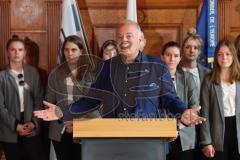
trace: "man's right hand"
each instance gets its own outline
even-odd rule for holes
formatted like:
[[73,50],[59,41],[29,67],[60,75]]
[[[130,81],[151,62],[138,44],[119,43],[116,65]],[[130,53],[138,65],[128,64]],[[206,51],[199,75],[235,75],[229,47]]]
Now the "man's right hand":
[[46,107],[46,109],[44,110],[38,110],[33,112],[36,117],[44,120],[45,121],[52,121],[57,120],[63,117],[63,114],[60,108],[57,106],[53,104],[46,101],[43,101],[43,103]]

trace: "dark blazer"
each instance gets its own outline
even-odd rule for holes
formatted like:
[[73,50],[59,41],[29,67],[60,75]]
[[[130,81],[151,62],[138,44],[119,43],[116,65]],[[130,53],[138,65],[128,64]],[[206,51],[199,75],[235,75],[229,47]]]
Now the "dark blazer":
[[[200,83],[199,89],[201,90],[201,86],[204,78],[210,71],[209,69],[198,63],[197,66],[198,71],[199,75]],[[198,92],[198,96],[200,101],[200,94],[199,96],[200,92],[199,90]]]
[[[135,117],[139,117],[154,115],[158,114],[158,109],[164,106],[167,110],[174,114],[181,113],[187,108],[187,105],[183,102],[177,96],[174,88],[172,82],[171,77],[166,64],[158,58],[146,55],[140,52],[138,58],[141,65],[145,62],[149,64],[148,68],[152,71],[149,72],[148,79],[142,84],[156,84],[152,81],[154,80],[158,81],[160,76],[162,82],[166,82],[172,85],[172,89],[167,93],[158,97],[148,98],[140,98],[136,100],[136,108],[134,113]],[[113,82],[119,78],[124,75],[120,74],[117,68],[113,68],[110,63],[119,63],[120,56],[117,56],[107,61],[106,61],[100,74],[97,79],[95,84],[91,87],[101,90],[107,91],[113,93],[117,95],[116,91],[113,86],[114,86]],[[80,99],[71,106],[70,111],[74,112],[80,107],[82,103],[84,103],[83,99]],[[159,69],[153,64],[159,64]],[[114,117],[117,115],[114,113],[110,116]],[[143,81],[141,77],[139,81]],[[113,112],[118,112],[117,109]],[[159,87],[165,87],[163,85]],[[124,83],[123,81],[119,83]],[[158,71],[162,71],[161,73]]]
[[[224,141],[224,134],[226,129],[225,126],[224,110],[223,101],[222,90],[221,85],[217,85],[212,83],[209,79],[209,76],[206,76],[203,82],[201,92],[201,96],[200,103],[202,107],[201,111],[201,115],[206,118],[206,122],[203,123],[200,127],[200,143],[201,145],[205,145],[212,144],[217,151],[223,151]],[[236,83],[236,96],[235,100],[236,108],[235,113],[236,111],[236,128],[237,134],[238,146],[240,146],[240,83],[238,80]],[[240,147],[238,147],[238,151],[240,154]]]
[[[177,67],[176,76],[176,82],[177,94],[181,100],[188,104],[189,108],[190,108],[194,106],[198,106],[199,104],[197,88],[192,74],[187,72],[184,72],[182,69],[178,68]],[[191,127],[186,127],[180,130],[179,133],[182,150],[185,151],[190,149],[194,149],[196,144],[196,135],[195,126]]]
[[[0,85],[1,89],[0,92],[0,141],[11,143],[16,143],[18,135],[16,131],[16,121],[20,121],[20,101],[18,89],[15,79],[10,72],[9,67],[8,67],[0,72]],[[40,80],[39,74],[36,69],[28,65],[23,65],[24,75],[24,79],[25,83],[29,86],[29,90],[24,88],[24,122],[32,122],[36,125],[31,135],[32,136],[39,134],[40,130],[40,120],[33,116],[33,111],[36,110],[42,109],[43,91]]]
[[210,70],[202,65],[198,63],[197,66],[199,74],[201,85],[203,81],[205,76],[210,72]]
[[[67,65],[67,63],[65,63],[58,66],[50,72],[48,79],[48,82],[46,94],[46,101],[50,102],[59,106],[63,111],[68,112],[69,107],[68,107],[72,102],[72,100],[68,101],[68,97],[69,93],[68,94],[67,87],[68,85],[66,81],[66,77],[70,76],[70,71]],[[81,85],[85,87],[85,88],[83,88],[74,84],[73,89],[73,101],[74,101],[78,100],[81,96],[86,94],[88,90],[86,88],[91,87],[92,81],[93,80],[89,77],[85,77],[85,80],[79,81],[78,80],[79,85]],[[62,136],[61,132],[64,126],[64,124],[57,121],[51,121],[49,127],[49,138],[56,141],[60,141]],[[89,117],[93,116],[96,117],[95,113],[93,113],[85,115],[85,117]],[[66,120],[72,120],[72,117],[65,117]]]

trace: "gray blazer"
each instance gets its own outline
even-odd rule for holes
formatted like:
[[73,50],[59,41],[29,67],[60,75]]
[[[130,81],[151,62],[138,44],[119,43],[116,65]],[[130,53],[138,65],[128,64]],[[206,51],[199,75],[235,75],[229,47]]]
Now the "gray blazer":
[[[176,82],[177,94],[181,100],[182,100],[189,105],[190,108],[194,106],[199,104],[197,88],[192,74],[187,72],[182,71],[179,67],[176,72]],[[191,127],[186,127],[180,130],[179,133],[182,150],[185,151],[190,149],[194,149],[196,144],[196,135],[195,126]]]
[[[212,144],[217,151],[223,151],[224,141],[225,125],[224,110],[222,93],[222,89],[220,85],[213,84],[210,80],[209,82],[209,76],[206,76],[203,82],[201,93],[201,96],[200,103],[202,107],[201,111],[201,115],[206,118],[206,122],[203,123],[200,127],[200,143],[201,145],[205,145]],[[236,104],[236,122],[237,132],[238,146],[240,146],[240,81],[236,81],[236,99],[235,97]],[[238,151],[240,154],[240,147],[238,147]]]
[[[0,72],[0,88],[1,86],[0,95],[0,141],[12,143],[16,143],[18,135],[16,131],[16,122],[20,120],[20,101],[18,87],[15,79],[10,72],[9,67],[8,67]],[[24,75],[24,79],[25,83],[29,86],[28,89],[24,88],[24,122],[32,122],[36,125],[31,135],[32,136],[39,134],[40,130],[40,120],[33,116],[33,111],[36,110],[42,109],[43,91],[41,84],[39,75],[36,69],[28,65],[23,65]]]
[[198,63],[197,66],[199,74],[201,85],[203,81],[205,76],[210,72],[210,70],[202,65]]
[[[67,101],[68,97],[67,85],[66,81],[66,77],[68,77],[70,72],[68,68],[66,62],[64,65],[58,66],[54,69],[52,71],[49,75],[48,80],[48,82],[46,94],[46,101],[48,101],[58,106],[62,109],[64,113],[70,111],[66,111],[69,109],[69,102]],[[92,83],[93,79],[91,75],[87,75],[84,80],[80,81],[78,81],[80,85],[87,87],[83,88],[78,86],[74,86],[73,89],[73,96],[74,94],[73,101],[79,100],[78,99],[82,96],[80,95],[85,95],[89,91],[86,89],[88,86],[89,88]],[[49,138],[56,141],[61,141],[63,126],[64,128],[64,124],[60,123],[57,121],[51,121],[49,127]],[[64,119],[72,120],[73,116],[74,115],[69,115],[69,117],[65,117]],[[94,113],[93,115],[89,113],[89,114],[84,117],[95,117]]]

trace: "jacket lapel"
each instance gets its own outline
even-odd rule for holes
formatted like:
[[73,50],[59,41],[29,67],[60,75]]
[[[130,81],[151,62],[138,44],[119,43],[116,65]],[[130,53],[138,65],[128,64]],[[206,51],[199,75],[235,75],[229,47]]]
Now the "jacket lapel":
[[19,97],[18,87],[16,83],[16,81],[14,77],[11,73],[10,69],[8,67],[7,72],[7,74],[9,81],[14,87],[16,92],[17,92],[17,93]]
[[223,123],[224,121],[224,111],[223,98],[221,85],[218,85],[214,84],[215,92],[216,93],[219,106],[220,112],[222,119]]
[[239,100],[240,96],[240,82],[238,81],[236,81],[236,95],[235,99],[236,105],[235,103],[236,109],[235,111],[236,115],[239,115],[240,111],[240,107],[239,109],[240,103],[240,98]]
[[185,96],[183,94],[185,89],[184,88],[184,84],[183,84],[184,82],[183,78],[183,74],[180,74],[178,70],[176,72],[176,81],[177,85],[176,86],[177,90],[177,94],[181,99]]
[[24,89],[24,93],[26,90],[30,92],[32,82],[30,77],[34,76],[32,75],[31,74],[25,65],[23,65],[24,79],[25,84]]
[[35,76],[33,75],[32,75],[30,71],[26,66],[27,65],[23,64],[24,81],[25,82],[24,85],[23,96],[24,94],[24,112],[27,114],[24,114],[24,119],[26,119],[26,115],[30,113],[31,111],[31,110],[28,105],[29,103],[29,97],[33,98],[31,99],[34,100],[33,86],[31,85],[33,84],[32,80],[32,76]]
[[198,63],[197,66],[199,74],[200,82],[202,83],[204,76],[204,74],[200,65]]

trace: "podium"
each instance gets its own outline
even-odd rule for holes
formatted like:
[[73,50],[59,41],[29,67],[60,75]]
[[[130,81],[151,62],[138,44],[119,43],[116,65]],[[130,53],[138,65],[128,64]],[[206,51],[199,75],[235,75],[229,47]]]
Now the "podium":
[[165,160],[167,147],[166,142],[166,138],[177,137],[176,120],[174,119],[132,119],[102,119],[75,119],[73,123],[73,138],[80,138],[82,143],[82,160]]

